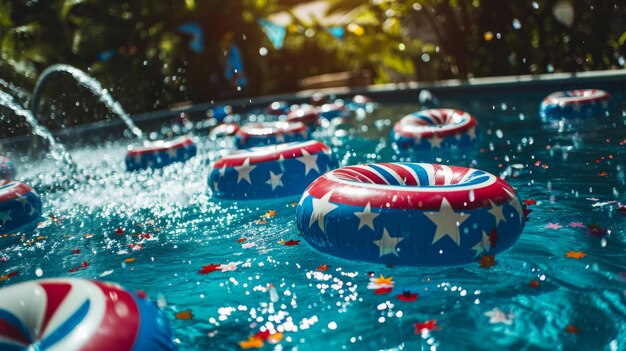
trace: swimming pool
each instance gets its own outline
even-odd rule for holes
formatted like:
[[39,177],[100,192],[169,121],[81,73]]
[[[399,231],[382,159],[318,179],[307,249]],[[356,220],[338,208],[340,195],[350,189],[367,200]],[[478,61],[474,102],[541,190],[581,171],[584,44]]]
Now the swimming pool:
[[[32,180],[43,190],[43,221],[23,237],[0,237],[0,274],[19,273],[0,282],[0,287],[31,279],[69,276],[113,281],[133,290],[143,290],[160,305],[168,315],[181,350],[239,350],[239,343],[265,328],[283,332],[283,338],[275,345],[265,344],[264,349],[332,350],[341,349],[435,349],[446,350],[529,349],[626,349],[626,260],[625,213],[619,210],[618,201],[624,202],[626,136],[624,94],[612,91],[617,104],[611,117],[560,123],[541,122],[537,112],[541,94],[537,93],[442,99],[442,104],[471,112],[479,121],[482,136],[479,151],[472,155],[452,154],[429,161],[474,167],[506,178],[533,211],[520,239],[508,252],[496,256],[497,264],[487,269],[478,263],[449,268],[392,267],[344,260],[319,253],[301,240],[295,224],[295,205],[300,197],[258,201],[219,201],[212,198],[207,185],[209,166],[229,144],[209,140],[206,131],[195,132],[199,155],[184,164],[176,164],[157,171],[124,172],[123,159],[128,142],[105,136],[72,149],[72,156],[88,179],[72,187],[45,187],[55,182],[52,162],[35,162],[19,165],[23,180]],[[384,104],[350,128],[316,134],[332,147],[342,165],[397,160],[388,138],[393,122],[416,109],[415,103]],[[369,289],[370,279],[381,275],[394,278],[392,292]],[[230,271],[211,271],[211,264],[229,264]]]

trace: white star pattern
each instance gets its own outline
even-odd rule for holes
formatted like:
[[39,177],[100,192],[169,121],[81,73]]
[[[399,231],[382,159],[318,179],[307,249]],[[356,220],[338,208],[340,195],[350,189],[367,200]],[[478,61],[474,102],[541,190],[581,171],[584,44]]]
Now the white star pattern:
[[475,245],[471,249],[476,251],[475,257],[479,256],[481,254],[490,250],[491,248],[491,242],[489,237],[483,230],[482,233],[482,237],[480,241]]
[[434,244],[445,236],[448,236],[460,247],[460,234],[459,227],[469,217],[464,213],[460,213],[454,212],[447,199],[443,196],[439,212],[426,212],[425,215],[437,226],[432,244]]
[[320,199],[318,199],[313,196],[312,199],[312,204],[313,210],[312,210],[309,222],[309,228],[316,222],[318,223],[320,229],[325,233],[325,216],[329,213],[339,207],[329,202],[331,196],[333,191],[331,190]]
[[250,172],[257,166],[250,166],[250,159],[249,157],[244,160],[243,165],[239,166],[233,167],[238,174],[237,183],[238,185],[242,179],[247,181],[249,184],[253,184],[250,178]]
[[317,164],[317,159],[318,155],[310,155],[307,151],[303,149],[302,152],[303,156],[299,158],[296,158],[296,160],[303,163],[305,167],[305,177],[312,170],[316,170],[319,175],[320,171]]
[[227,264],[223,264],[219,266],[219,269],[223,272],[235,271],[242,262],[240,261],[236,261],[238,262],[230,262]]
[[214,180],[216,181],[213,181],[213,186],[214,190],[216,193],[220,191],[219,188],[219,184],[218,180]]
[[519,217],[520,225],[523,223],[524,219],[523,210],[521,206],[521,204],[517,198],[514,193],[512,193],[505,188],[504,191],[509,195],[511,200],[509,203],[516,211],[517,212]]
[[363,211],[364,212],[357,212],[353,213],[359,218],[359,224],[357,230],[361,229],[362,227],[367,226],[374,230],[374,225],[373,220],[380,214],[376,213],[372,213],[371,210],[371,206],[369,201]]
[[0,211],[0,220],[2,223],[2,225],[5,225],[8,221],[12,220],[11,213],[10,209],[9,211]]
[[501,324],[511,325],[515,316],[511,313],[506,314],[498,308],[496,307],[491,310],[483,314],[488,317],[489,317],[489,323],[492,324],[503,323]]
[[491,209],[487,211],[494,216],[496,221],[496,229],[497,227],[501,221],[505,221],[504,215],[503,212],[503,206],[497,206],[493,201],[489,200],[489,201],[491,205]]
[[224,177],[226,169],[226,166],[225,163],[223,167],[219,169],[219,173],[220,177]]
[[277,143],[284,143],[285,141],[285,137],[282,133],[278,133],[280,134],[277,134],[275,138]]
[[275,174],[271,171],[270,172],[270,179],[265,183],[271,185],[272,189],[272,191],[276,189],[279,186],[283,186],[282,180],[281,180],[283,173]]
[[384,229],[382,239],[373,241],[379,248],[379,257],[381,257],[389,254],[393,254],[399,256],[397,252],[397,245],[405,238],[399,237],[391,237],[386,229]]
[[432,150],[433,149],[437,148],[441,149],[441,144],[444,139],[434,136],[428,140],[431,145]]
[[311,194],[307,193],[309,192],[305,190],[298,204],[298,207],[300,207],[303,203],[306,198]]

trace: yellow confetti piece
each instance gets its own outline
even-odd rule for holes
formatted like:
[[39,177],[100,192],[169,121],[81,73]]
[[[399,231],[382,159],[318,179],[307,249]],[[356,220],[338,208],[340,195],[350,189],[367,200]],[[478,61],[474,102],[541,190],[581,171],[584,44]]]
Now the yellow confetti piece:
[[279,332],[275,332],[274,334],[270,334],[267,340],[269,343],[274,344],[278,343],[279,342],[283,339],[283,333]]
[[391,276],[386,278],[381,274],[379,277],[374,279],[374,283],[379,284],[383,284],[392,285],[393,283],[392,279],[394,279]]

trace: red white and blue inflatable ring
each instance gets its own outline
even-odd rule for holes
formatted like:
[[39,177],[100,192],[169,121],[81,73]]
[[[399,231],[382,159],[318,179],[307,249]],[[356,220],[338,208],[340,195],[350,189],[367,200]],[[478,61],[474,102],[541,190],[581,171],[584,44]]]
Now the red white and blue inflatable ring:
[[305,124],[310,127],[314,127],[317,126],[320,115],[318,109],[311,106],[304,106],[306,107],[301,107],[295,110],[288,113],[287,118],[287,122],[301,122]]
[[337,161],[329,147],[318,141],[307,141],[252,148],[245,151],[241,150],[227,156],[222,157],[213,164],[208,183],[215,197],[227,199],[250,199],[271,198],[300,195],[308,185],[325,172],[338,166]]
[[153,304],[130,293],[119,286],[108,283],[78,279],[52,279],[31,281],[13,285],[0,289],[0,349],[6,351],[47,350],[88,351],[167,351],[176,349],[165,317]]
[[36,192],[29,186],[23,183],[16,181],[4,180],[0,180],[0,234],[18,230],[22,227],[36,221],[41,216],[41,202]]
[[513,188],[503,180],[487,172],[460,167],[435,164],[413,163],[383,163],[343,167],[327,173],[316,180],[307,188],[297,207],[297,225],[305,240],[320,251],[343,258],[393,265],[428,266],[442,266],[466,264],[477,260],[483,255],[497,254],[511,247],[521,234],[525,221],[521,201]]
[[0,179],[15,179],[16,175],[17,174],[15,165],[11,160],[10,158],[4,156],[0,156]]
[[607,116],[611,109],[611,95],[602,90],[596,89],[582,89],[578,90],[561,91],[550,94],[542,101],[539,112],[542,118],[551,119],[569,118],[590,117]]
[[333,103],[329,103],[327,104],[323,104],[319,109],[319,113],[320,117],[329,120],[329,121],[335,118],[344,117],[348,117],[350,114],[347,108],[343,104]]
[[431,151],[436,149],[441,150],[450,150],[474,147],[478,142],[478,124],[475,118],[468,113],[460,110],[450,109],[431,109],[427,110],[415,112],[404,117],[394,125],[391,135],[391,139],[395,150],[400,154],[405,153]]
[[125,162],[128,170],[131,171],[150,168],[154,169],[161,168],[176,162],[184,162],[195,156],[197,152],[197,148],[193,141],[190,137],[185,135],[170,141],[164,141],[162,140],[151,142],[146,146],[137,147],[129,146],[129,150],[126,156]]
[[300,122],[268,122],[243,125],[236,133],[234,141],[237,148],[242,149],[258,146],[272,145],[297,141],[302,141],[310,139],[310,132],[306,125]]

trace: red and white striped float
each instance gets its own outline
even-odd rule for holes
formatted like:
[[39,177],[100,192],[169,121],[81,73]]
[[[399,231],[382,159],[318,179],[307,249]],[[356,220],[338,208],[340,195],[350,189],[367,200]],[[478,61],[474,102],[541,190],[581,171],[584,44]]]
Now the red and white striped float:
[[542,101],[539,112],[541,117],[550,119],[557,118],[569,118],[601,116],[606,115],[610,112],[612,96],[605,91],[597,89],[580,89],[578,90],[560,91],[550,94]]
[[235,144],[237,148],[242,149],[258,146],[272,145],[290,142],[308,140],[310,137],[310,132],[306,125],[300,122],[287,122],[281,121],[279,122],[269,122],[249,124],[241,126],[235,135]]

